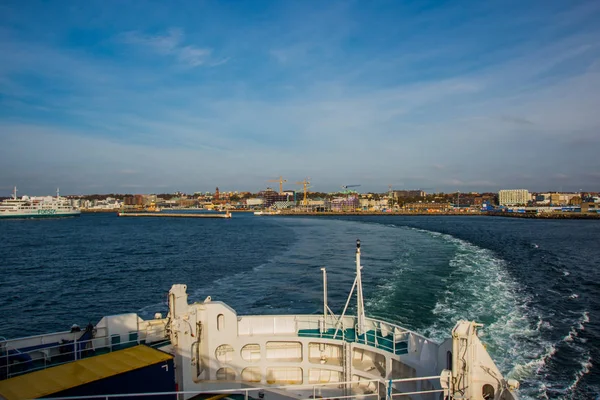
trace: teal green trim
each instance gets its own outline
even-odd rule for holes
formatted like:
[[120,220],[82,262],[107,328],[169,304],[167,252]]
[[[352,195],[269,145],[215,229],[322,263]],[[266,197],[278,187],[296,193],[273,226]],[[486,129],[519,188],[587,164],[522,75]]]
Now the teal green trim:
[[[371,330],[362,335],[357,335],[355,329],[346,329],[342,331],[340,330],[335,339],[338,340],[344,340],[347,342],[353,342],[370,346],[390,352],[399,355],[408,353],[408,342],[404,340],[401,340],[394,343],[391,337],[383,337],[380,331],[375,331]],[[298,337],[310,337],[326,339],[334,339],[335,329],[329,329],[323,333],[318,329],[302,329],[298,331]]]

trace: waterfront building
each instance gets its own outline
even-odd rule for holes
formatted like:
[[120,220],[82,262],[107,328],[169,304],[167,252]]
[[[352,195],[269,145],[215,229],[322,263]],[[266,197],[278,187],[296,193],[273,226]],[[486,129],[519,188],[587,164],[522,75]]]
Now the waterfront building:
[[273,205],[272,207],[279,210],[284,209],[289,209],[295,206],[295,202],[293,201],[276,201]]
[[478,196],[473,199],[473,205],[480,207],[484,206],[485,205],[489,206],[496,205],[496,201],[495,196],[491,195],[480,195],[482,196]]
[[258,197],[263,199],[264,209],[273,206],[276,202],[285,201],[291,201],[293,198],[293,196],[279,194],[279,193],[274,191],[270,188],[267,188],[267,190],[258,193]]
[[364,211],[378,211],[389,208],[390,204],[388,199],[382,199],[376,200],[372,198],[360,198],[360,208]]
[[309,199],[308,201],[308,205],[311,206],[315,206],[322,207],[326,205],[326,201],[323,199]]
[[581,204],[581,198],[580,194],[576,193],[560,193],[549,193],[546,198],[548,198],[550,204],[555,206],[562,205],[566,205]]
[[249,207],[255,207],[262,206],[264,203],[264,199],[260,198],[248,198],[250,199],[246,199],[246,205]]
[[435,203],[420,202],[416,203],[409,203],[404,206],[405,211],[416,212],[439,213],[446,212],[450,211],[451,207],[450,203]]
[[504,206],[515,205],[525,205],[532,199],[527,189],[512,189],[510,190],[500,190],[498,193],[499,201],[500,205]]
[[549,193],[539,193],[537,194],[536,194],[534,199],[536,204],[547,205],[549,205],[551,201],[551,194]]
[[396,190],[392,192],[395,199],[408,198],[422,198],[426,195],[425,191],[421,190]]
[[350,196],[346,197],[340,197],[334,198],[331,202],[331,211],[355,211],[359,206],[359,201],[358,196]]
[[590,202],[585,202],[581,203],[581,212],[593,212],[600,213],[600,206],[598,203]]

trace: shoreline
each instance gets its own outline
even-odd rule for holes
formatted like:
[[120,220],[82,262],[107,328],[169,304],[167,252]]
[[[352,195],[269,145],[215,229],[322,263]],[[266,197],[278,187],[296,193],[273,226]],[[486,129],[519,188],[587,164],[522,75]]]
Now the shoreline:
[[[312,216],[325,217],[348,216],[385,216],[389,217],[394,216],[428,216],[432,217],[445,216],[461,216],[470,217],[477,216],[532,219],[579,219],[600,220],[600,213],[544,213],[538,214],[498,212],[477,212],[459,213],[455,212],[439,213],[394,212],[376,212],[372,211],[358,212],[314,212],[302,211],[298,212],[288,211],[282,211],[281,213],[270,215],[261,215],[265,217],[290,216]],[[100,209],[96,210],[90,209],[81,209],[81,214],[96,214],[113,213],[118,214],[120,209]],[[229,210],[230,213],[252,213],[256,210]]]

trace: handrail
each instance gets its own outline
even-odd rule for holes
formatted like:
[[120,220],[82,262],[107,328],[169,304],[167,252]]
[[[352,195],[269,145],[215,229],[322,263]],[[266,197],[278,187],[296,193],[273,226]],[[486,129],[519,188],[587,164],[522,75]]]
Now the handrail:
[[[238,318],[246,318],[250,320],[255,319],[265,319],[263,318],[273,319],[287,317],[294,317],[297,322],[318,323],[319,319],[323,319],[323,315],[305,314],[281,314],[279,315],[239,315]],[[440,343],[424,336],[424,335],[396,324],[392,322],[376,318],[366,317],[365,321],[368,323],[371,322],[376,324],[384,324],[389,326],[393,329],[398,329],[402,333],[408,333],[420,338],[439,345]],[[338,322],[342,323],[346,318],[354,321],[359,317],[352,315],[346,315]],[[334,329],[338,326],[336,321],[327,321],[327,325]]]
[[60,331],[58,332],[54,332],[43,334],[29,336],[17,338],[9,339],[5,339],[5,343],[9,343],[28,340],[40,338],[41,339],[47,337],[72,334],[74,332],[68,331]]
[[[418,341],[428,341],[430,340],[409,330],[402,330],[403,328],[393,325],[389,323],[376,320],[369,321],[367,318],[367,325],[372,324],[374,334],[369,334],[370,330],[361,337],[347,337],[346,329],[355,329],[357,325],[353,323],[352,328],[347,328],[345,324],[341,324],[344,329],[339,329],[337,333],[338,337],[334,334],[332,338],[329,330],[336,329],[337,324],[330,321],[325,324],[325,332],[299,332],[304,329],[297,329],[297,334],[303,337],[316,338],[328,340],[333,340],[350,341],[385,350],[396,354],[396,345],[401,342],[407,342],[413,334]],[[316,318],[312,318],[307,320],[297,318],[296,322],[302,324],[306,330],[318,330],[323,322],[322,317],[320,319]],[[381,323],[388,325],[389,329],[388,335],[382,335]],[[355,318],[352,318],[352,322],[355,322]],[[397,328],[401,332],[396,332]],[[387,340],[392,343],[386,343]]]
[[[98,342],[110,337],[106,336],[83,340],[81,341],[75,340],[71,342],[62,343],[52,346],[26,351],[22,351],[17,348],[8,349],[4,354],[0,355],[0,359],[5,358],[6,360],[4,368],[6,372],[6,379],[16,376],[72,362],[82,358],[89,358],[87,357],[80,357],[83,352],[88,351],[93,351],[101,349],[109,349],[109,353],[115,351],[112,343],[98,346],[94,346],[94,342]],[[9,354],[9,349],[18,352],[17,354],[28,354],[31,360],[23,361],[14,361],[10,364],[8,360],[16,354]],[[59,357],[68,358],[68,360],[61,362],[56,362],[48,363],[48,356],[47,352],[53,350],[58,350],[58,353],[52,355],[52,357]],[[45,365],[26,369],[22,371],[11,372],[23,365],[43,360]],[[138,339],[129,341],[120,342],[117,346],[122,346],[127,347],[138,343]],[[60,348],[67,348],[73,348],[73,351],[60,352]],[[33,353],[43,353],[39,357]],[[90,343],[93,348],[86,348]]]
[[[305,398],[300,400],[316,399],[317,389],[321,389],[326,386],[334,386],[338,389],[342,386],[354,386],[362,384],[376,383],[377,392],[373,393],[361,393],[360,396],[366,398],[375,396],[379,398],[381,385],[386,388],[386,399],[391,399],[398,396],[444,392],[448,389],[438,389],[398,393],[394,393],[389,389],[393,384],[421,381],[427,381],[441,378],[441,376],[427,376],[425,377],[403,378],[387,380],[383,379],[356,380],[352,381],[294,385],[286,385],[224,389],[197,391],[182,391],[160,392],[136,393],[115,394],[68,397],[52,397],[52,400],[98,399],[101,398],[108,400],[115,398],[126,398],[147,397],[171,395],[177,396],[178,400],[180,395],[184,395],[221,394],[232,393],[230,394],[244,393],[246,400],[250,393],[281,389],[312,389],[313,393],[312,397]],[[322,397],[323,400],[331,399],[356,398],[357,394],[352,394],[348,395],[337,395],[329,397]],[[51,398],[41,398],[38,400],[48,400]]]

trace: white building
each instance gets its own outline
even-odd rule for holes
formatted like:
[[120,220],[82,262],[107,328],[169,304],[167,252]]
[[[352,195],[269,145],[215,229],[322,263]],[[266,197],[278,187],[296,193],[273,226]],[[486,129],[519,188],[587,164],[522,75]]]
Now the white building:
[[499,196],[499,204],[504,206],[511,205],[525,205],[532,199],[527,189],[513,189],[511,190],[500,190],[498,194]]
[[250,207],[256,206],[260,206],[264,204],[264,200],[261,198],[250,198],[246,200],[246,205]]

